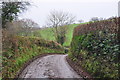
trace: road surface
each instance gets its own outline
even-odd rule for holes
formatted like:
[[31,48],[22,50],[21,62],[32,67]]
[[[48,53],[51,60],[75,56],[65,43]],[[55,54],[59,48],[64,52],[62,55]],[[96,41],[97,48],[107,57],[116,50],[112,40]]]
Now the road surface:
[[83,80],[69,65],[66,60],[66,56],[68,55],[47,55],[49,56],[45,56],[41,58],[39,58],[34,61],[29,65],[25,68],[19,77],[20,78],[79,78],[79,80]]

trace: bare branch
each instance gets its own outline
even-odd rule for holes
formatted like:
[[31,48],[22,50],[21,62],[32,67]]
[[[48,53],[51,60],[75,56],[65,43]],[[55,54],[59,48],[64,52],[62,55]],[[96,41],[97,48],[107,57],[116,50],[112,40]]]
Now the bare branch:
[[48,20],[47,24],[49,27],[53,27],[54,34],[57,41],[58,42],[62,44],[63,44],[63,42],[65,39],[65,35],[67,31],[67,29],[66,25],[72,24],[75,20],[75,16],[74,16],[71,14],[61,11],[60,12],[58,11],[53,11],[49,13],[51,14],[49,15],[48,16]]

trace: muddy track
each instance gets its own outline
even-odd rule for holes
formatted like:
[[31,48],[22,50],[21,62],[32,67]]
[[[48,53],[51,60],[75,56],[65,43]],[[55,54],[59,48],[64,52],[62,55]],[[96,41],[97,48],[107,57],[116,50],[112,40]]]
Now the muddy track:
[[39,58],[34,61],[24,69],[22,73],[20,74],[19,78],[79,78],[79,80],[83,80],[69,65],[66,60],[66,56],[68,55],[49,55],[45,56],[41,58]]

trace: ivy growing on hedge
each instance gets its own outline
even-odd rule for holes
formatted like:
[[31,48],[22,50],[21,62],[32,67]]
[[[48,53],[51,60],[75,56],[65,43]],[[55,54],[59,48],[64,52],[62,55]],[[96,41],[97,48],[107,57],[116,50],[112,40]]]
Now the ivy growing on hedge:
[[71,45],[71,50],[70,48],[71,53],[70,55],[74,61],[74,59],[77,59],[83,67],[84,68],[90,72],[94,77],[98,77],[103,78],[103,77],[116,78],[118,77],[118,64],[119,66],[118,60],[118,56],[120,52],[119,47],[120,47],[118,43],[117,35],[117,29],[118,27],[116,22],[114,22],[118,19],[116,17],[115,19],[100,21],[92,23],[81,25],[76,28],[75,27],[73,39]]

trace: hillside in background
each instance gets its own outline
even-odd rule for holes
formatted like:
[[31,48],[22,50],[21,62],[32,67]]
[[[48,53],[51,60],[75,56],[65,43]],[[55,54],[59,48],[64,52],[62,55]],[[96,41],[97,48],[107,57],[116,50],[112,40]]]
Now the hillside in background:
[[[42,36],[40,37],[46,40],[50,40],[53,41],[51,40],[56,41],[54,35],[53,28],[43,28],[43,29],[36,31],[36,32]],[[63,46],[70,46],[71,40],[72,40],[73,32],[74,28],[80,24],[72,24],[68,26],[67,25],[67,30],[65,44],[64,42]]]

